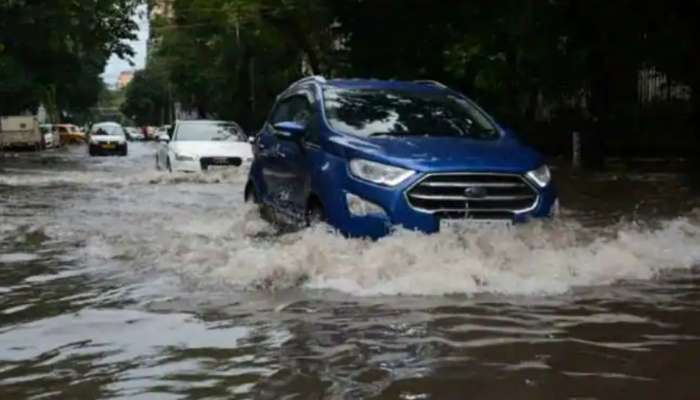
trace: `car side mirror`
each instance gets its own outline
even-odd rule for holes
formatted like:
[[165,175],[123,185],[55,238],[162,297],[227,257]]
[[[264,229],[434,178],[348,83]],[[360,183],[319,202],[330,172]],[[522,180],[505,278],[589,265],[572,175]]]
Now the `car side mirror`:
[[285,121],[274,124],[275,134],[278,138],[289,140],[300,140],[304,135],[306,131],[306,126],[294,121]]
[[248,136],[246,141],[251,144],[255,143],[256,137],[252,135],[250,136]]

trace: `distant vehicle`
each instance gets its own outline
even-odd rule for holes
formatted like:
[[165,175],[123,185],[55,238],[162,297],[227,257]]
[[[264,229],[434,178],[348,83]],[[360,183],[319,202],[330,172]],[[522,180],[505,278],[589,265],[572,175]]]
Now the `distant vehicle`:
[[347,235],[376,238],[389,234],[395,225],[428,233],[486,224],[504,225],[550,216],[557,210],[557,194],[548,168],[538,153],[520,142],[514,133],[504,128],[466,96],[439,83],[429,81],[407,82],[371,80],[326,80],[320,77],[311,77],[295,83],[280,96],[267,121],[255,141],[255,157],[245,191],[246,199],[276,210],[271,215],[288,216],[291,221],[310,224],[323,220]]
[[44,136],[40,129],[38,121],[34,116],[8,116],[6,117],[0,117],[0,149],[29,148],[36,150],[40,150],[44,145]]
[[172,127],[170,125],[166,125],[155,129],[155,130],[153,134],[153,139],[160,142],[167,140],[165,139],[170,139],[170,136]]
[[128,149],[125,130],[122,126],[117,123],[111,122],[106,122],[93,125],[90,132],[88,146],[90,156],[103,155],[111,155],[109,154],[124,156],[128,155]]
[[143,128],[143,132],[144,134],[145,140],[155,140],[155,136],[156,128],[151,126],[147,126]]
[[144,136],[140,129],[133,127],[126,127],[125,130],[127,137],[128,141],[140,141],[144,140]]
[[252,148],[240,126],[234,122],[226,121],[200,120],[196,121],[178,121],[175,126],[172,139],[165,135],[161,136],[162,144],[156,154],[156,169],[166,169],[170,171],[185,171],[194,172],[218,168],[238,167],[244,162],[252,160]]
[[39,126],[42,133],[44,140],[44,147],[49,148],[60,147],[62,143],[61,142],[61,138],[55,126],[51,124],[43,124]]
[[62,144],[68,144],[85,143],[85,135],[77,126],[70,124],[57,124],[53,126],[58,132],[60,136],[60,140]]
[[139,131],[136,131],[133,136],[135,141],[144,141],[145,139],[145,137],[143,133]]

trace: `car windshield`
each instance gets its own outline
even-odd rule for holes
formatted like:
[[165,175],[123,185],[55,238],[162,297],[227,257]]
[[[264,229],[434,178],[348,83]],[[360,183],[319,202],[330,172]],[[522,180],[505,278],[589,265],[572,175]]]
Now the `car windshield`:
[[360,136],[432,136],[465,137],[474,139],[491,140],[499,137],[497,129],[483,113],[468,101],[458,96],[443,92],[432,92],[379,89],[352,89],[328,88],[324,91],[326,115],[332,127],[337,130]]
[[97,136],[124,136],[124,132],[122,127],[118,125],[96,125],[92,130],[92,135]]
[[[175,141],[244,141],[245,139],[241,129],[238,125],[228,122],[213,122],[211,123],[197,123],[183,124],[178,127]],[[167,133],[164,129],[163,133]]]

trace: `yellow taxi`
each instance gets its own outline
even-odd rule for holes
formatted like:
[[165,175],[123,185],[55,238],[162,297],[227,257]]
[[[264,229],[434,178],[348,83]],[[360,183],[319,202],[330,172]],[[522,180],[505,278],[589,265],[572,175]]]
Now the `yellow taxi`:
[[58,124],[53,127],[59,132],[61,143],[65,144],[76,143],[85,143],[85,135],[77,126],[70,124]]

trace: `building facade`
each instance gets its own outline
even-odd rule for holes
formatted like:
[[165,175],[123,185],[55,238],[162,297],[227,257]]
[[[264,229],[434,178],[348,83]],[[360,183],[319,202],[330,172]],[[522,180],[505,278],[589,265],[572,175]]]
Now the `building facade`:
[[132,71],[122,71],[119,76],[117,82],[117,90],[121,90],[127,87],[134,77],[134,72]]

